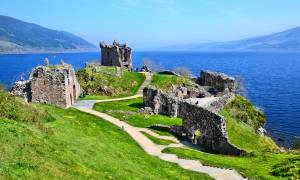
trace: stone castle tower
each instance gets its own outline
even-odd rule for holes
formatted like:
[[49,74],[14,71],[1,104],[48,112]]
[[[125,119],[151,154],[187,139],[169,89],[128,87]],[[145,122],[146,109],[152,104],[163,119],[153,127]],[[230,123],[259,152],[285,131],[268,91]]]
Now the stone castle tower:
[[101,54],[101,64],[105,66],[116,66],[126,68],[130,70],[133,70],[131,53],[131,49],[132,48],[128,47],[127,43],[126,43],[122,45],[118,43],[120,42],[114,41],[112,45],[106,45],[105,42],[100,42]]
[[30,75],[29,80],[16,82],[12,88],[11,93],[24,98],[30,102],[35,102],[49,104],[64,108],[67,108],[74,104],[76,99],[80,96],[80,86],[75,75],[75,71],[71,65],[67,64],[60,64],[62,65],[48,66],[39,66],[33,69]]

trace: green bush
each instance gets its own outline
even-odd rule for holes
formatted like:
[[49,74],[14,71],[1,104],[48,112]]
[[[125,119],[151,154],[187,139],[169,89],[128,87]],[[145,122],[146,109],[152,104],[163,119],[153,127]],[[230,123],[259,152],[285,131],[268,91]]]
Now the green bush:
[[117,75],[116,67],[108,67],[102,66],[97,68],[85,68],[81,69],[76,72],[79,82],[82,88],[88,95],[93,96],[101,96],[120,97],[134,95],[138,90],[141,85],[145,79],[144,74],[132,72],[130,72],[124,69],[120,70],[120,75]]
[[171,89],[172,85],[179,86],[183,85],[186,86],[190,86],[192,83],[189,79],[184,77],[172,75],[158,74],[154,74],[153,77],[151,84],[152,85],[166,92],[169,92]]
[[266,120],[266,119],[263,113],[252,105],[247,99],[241,96],[237,96],[235,100],[226,105],[226,106],[224,109],[230,112],[231,116],[234,118],[251,126],[255,129],[257,129],[261,127],[265,124]]
[[0,84],[0,93],[5,91],[5,89],[4,85]]

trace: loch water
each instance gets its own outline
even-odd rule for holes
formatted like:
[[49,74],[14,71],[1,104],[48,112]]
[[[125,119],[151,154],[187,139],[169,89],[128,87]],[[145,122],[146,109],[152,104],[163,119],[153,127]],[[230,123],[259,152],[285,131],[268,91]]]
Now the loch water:
[[[300,138],[300,53],[280,53],[262,52],[258,53],[250,52],[134,52],[133,57],[134,67],[140,67],[144,59],[149,59],[167,69],[173,69],[177,67],[189,67],[195,76],[199,76],[200,70],[206,69],[225,73],[243,80],[246,91],[244,92],[254,105],[260,108],[265,114],[267,118],[267,122],[265,128],[272,138],[282,145],[289,147],[293,141]],[[20,76],[27,77],[31,69],[37,65],[43,64],[43,59],[47,57],[52,64],[59,63],[61,59],[71,64],[77,69],[84,66],[85,62],[100,59],[100,53],[97,52],[93,53],[75,53],[53,54],[37,54],[15,55],[0,55],[0,82],[9,88],[15,80],[20,79]]]

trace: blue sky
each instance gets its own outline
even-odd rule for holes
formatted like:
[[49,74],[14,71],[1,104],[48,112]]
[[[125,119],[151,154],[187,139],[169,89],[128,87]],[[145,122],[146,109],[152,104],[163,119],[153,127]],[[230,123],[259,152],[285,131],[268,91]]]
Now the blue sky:
[[137,49],[149,48],[157,46],[216,41],[225,41],[266,34],[281,31],[293,27],[300,26],[300,0],[196,0],[0,0],[0,14],[14,17],[26,21],[35,23],[50,28],[67,31],[80,36],[97,45],[100,40],[111,41],[116,38],[121,42],[126,41],[132,46]]

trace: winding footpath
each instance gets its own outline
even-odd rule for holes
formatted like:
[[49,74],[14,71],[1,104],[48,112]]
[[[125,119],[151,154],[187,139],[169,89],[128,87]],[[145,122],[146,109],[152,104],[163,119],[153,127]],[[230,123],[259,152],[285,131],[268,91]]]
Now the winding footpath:
[[[154,156],[158,157],[162,160],[178,164],[181,167],[185,169],[198,172],[207,174],[217,180],[236,180],[245,179],[239,173],[234,170],[218,168],[214,167],[206,166],[202,165],[199,160],[190,160],[178,158],[176,155],[163,153],[162,152],[165,148],[172,147],[183,147],[187,148],[184,144],[180,143],[176,138],[167,136],[162,136],[148,129],[144,128],[139,128],[132,126],[127,123],[120,120],[104,113],[99,112],[92,109],[95,103],[115,101],[125,100],[137,98],[143,96],[143,88],[149,85],[152,79],[152,75],[149,73],[145,73],[146,78],[136,95],[122,98],[111,99],[101,100],[82,100],[75,103],[73,107],[79,110],[99,117],[121,128],[129,134],[143,149],[147,153]],[[154,143],[145,136],[142,132],[145,132],[153,136],[161,139],[170,140],[175,143],[168,145],[158,145]]]

